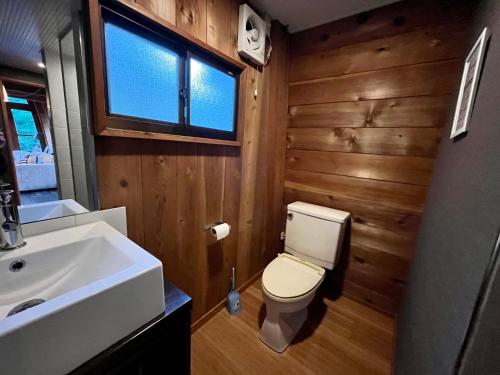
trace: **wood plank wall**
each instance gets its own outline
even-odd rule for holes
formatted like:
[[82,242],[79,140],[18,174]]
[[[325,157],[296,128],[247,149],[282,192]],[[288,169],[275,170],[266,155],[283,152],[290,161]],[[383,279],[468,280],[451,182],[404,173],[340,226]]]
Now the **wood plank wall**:
[[[129,237],[163,261],[165,274],[168,278],[193,297],[193,322],[198,319],[223,300],[227,296],[231,266],[237,266],[238,285],[242,285],[262,270],[281,248],[279,234],[284,225],[283,196],[287,116],[287,98],[288,34],[277,22],[272,26],[273,56],[269,66],[258,70],[248,65],[241,79],[245,94],[240,100],[240,116],[245,125],[242,147],[194,144],[176,142],[98,137],[96,142],[101,208],[107,208],[126,205]],[[239,2],[231,0],[135,0],[136,5],[152,12],[224,53],[237,58],[236,45]],[[228,222],[232,227],[231,235],[221,242],[215,242],[208,234],[204,226],[220,220]]]
[[353,217],[349,258],[344,284],[344,294],[391,315],[396,314],[403,291],[424,201],[431,177],[433,162],[442,133],[441,129],[447,118],[462,67],[471,9],[466,3],[430,1],[404,1],[399,3],[291,35],[290,42],[289,101],[289,122],[287,136],[285,203],[300,200],[350,211]]

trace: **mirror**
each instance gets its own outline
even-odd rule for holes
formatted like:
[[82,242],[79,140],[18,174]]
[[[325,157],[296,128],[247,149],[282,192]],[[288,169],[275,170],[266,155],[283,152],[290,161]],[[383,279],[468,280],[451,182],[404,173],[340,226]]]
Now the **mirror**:
[[98,209],[97,180],[95,170],[94,141],[91,130],[83,27],[82,4],[80,0],[1,0],[0,5],[0,87],[1,112],[0,121],[0,178],[2,183],[9,183],[14,191],[14,199],[18,205],[20,221],[24,223],[83,213]]

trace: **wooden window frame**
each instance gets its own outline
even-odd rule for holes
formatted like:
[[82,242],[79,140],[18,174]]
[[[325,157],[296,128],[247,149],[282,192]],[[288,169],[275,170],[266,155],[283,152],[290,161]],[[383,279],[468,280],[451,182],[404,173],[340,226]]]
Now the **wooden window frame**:
[[[127,2],[111,2],[107,0],[88,0],[88,19],[89,23],[93,92],[94,128],[96,135],[135,138],[164,140],[237,146],[241,146],[242,132],[243,128],[241,115],[244,95],[244,82],[240,79],[246,66],[238,61],[218,51],[207,44],[196,39],[162,19],[145,10]],[[176,53],[176,45],[186,52],[183,58],[188,59],[193,56],[219,69],[223,67],[234,73],[236,77],[235,113],[234,132],[228,132],[191,125],[184,125],[112,114],[108,113],[108,104],[104,42],[104,21],[103,12],[110,12],[129,21],[147,32],[152,32],[154,36],[164,40],[167,46],[172,45]],[[187,118],[189,115],[189,108],[187,108]]]

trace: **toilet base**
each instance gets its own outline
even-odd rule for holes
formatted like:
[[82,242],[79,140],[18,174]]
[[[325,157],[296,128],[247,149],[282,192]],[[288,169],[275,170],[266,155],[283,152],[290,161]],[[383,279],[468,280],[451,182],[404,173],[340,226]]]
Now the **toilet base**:
[[308,317],[308,306],[312,301],[315,295],[316,289],[306,295],[291,301],[281,301],[267,294],[266,290],[263,287],[263,297],[266,307],[266,316],[261,328],[259,336],[262,342],[268,346],[273,350],[280,353],[284,351],[290,344]]
[[265,319],[261,328],[259,338],[264,343],[276,352],[283,352],[293,340],[297,333],[303,325],[307,318],[308,312],[307,307],[306,307],[298,311],[291,313],[280,313],[276,311],[268,311]]

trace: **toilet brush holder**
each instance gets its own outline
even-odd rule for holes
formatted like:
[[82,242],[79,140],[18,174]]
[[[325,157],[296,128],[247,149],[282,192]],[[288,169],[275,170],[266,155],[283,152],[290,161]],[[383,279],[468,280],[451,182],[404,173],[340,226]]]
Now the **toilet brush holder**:
[[227,300],[227,309],[230,315],[235,315],[239,314],[241,306],[240,301],[240,295],[236,290],[236,282],[235,269],[233,266],[232,270],[231,283],[231,289],[228,295]]

